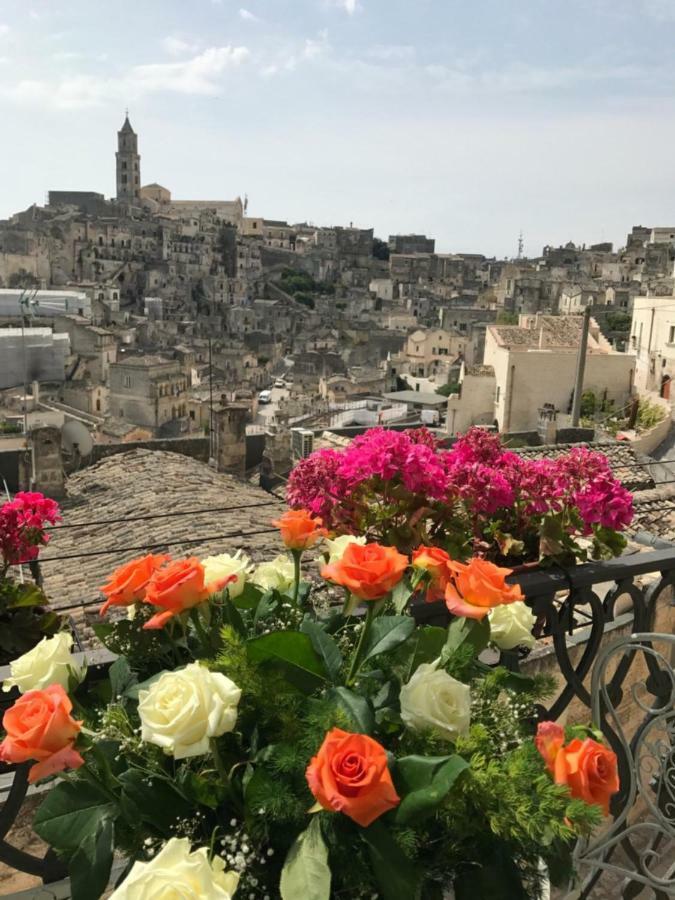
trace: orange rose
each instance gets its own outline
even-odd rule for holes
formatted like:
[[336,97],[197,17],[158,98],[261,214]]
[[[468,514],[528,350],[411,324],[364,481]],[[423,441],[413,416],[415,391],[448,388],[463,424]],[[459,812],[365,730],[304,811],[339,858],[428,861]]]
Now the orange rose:
[[525,599],[518,585],[507,585],[505,578],[513,573],[511,569],[499,567],[492,563],[475,556],[467,565],[454,561],[448,562],[448,570],[452,578],[447,585],[445,591],[446,606],[454,615],[477,619],[483,619],[492,608]]
[[565,747],[564,742],[564,733],[562,727],[554,723],[546,722],[539,724],[535,743],[556,783],[568,786],[572,797],[582,800],[588,804],[600,806],[605,816],[609,814],[610,799],[620,788],[616,753],[602,744],[590,738],[582,740],[575,738]]
[[428,602],[443,598],[450,575],[447,567],[450,562],[450,556],[441,548],[430,546],[421,546],[412,553],[412,567],[429,573],[429,581],[426,596]]
[[341,559],[322,567],[321,572],[322,577],[344,587],[361,600],[377,600],[387,595],[401,579],[409,563],[409,559],[394,548],[372,543],[363,545],[352,543],[347,546]]
[[349,733],[334,727],[326,736],[318,753],[311,761],[306,771],[307,782],[313,795],[324,809],[343,813],[363,827],[367,827],[384,813],[398,805],[400,799],[396,793],[388,768],[386,752],[378,742],[366,735]]
[[315,517],[305,509],[300,510],[290,510],[284,513],[278,520],[271,522],[280,529],[282,541],[288,549],[303,551],[314,545],[320,538],[326,536],[328,532],[322,526],[322,518]]
[[12,707],[5,712],[2,723],[7,735],[0,745],[0,760],[7,763],[21,763],[31,760],[39,761],[29,770],[28,781],[32,783],[68,768],[74,769],[85,763],[73,745],[83,723],[71,718],[72,704],[62,685],[54,684],[43,690],[30,691],[20,697]]
[[160,629],[171,618],[207,600],[209,592],[205,585],[205,572],[202,564],[195,556],[182,560],[177,560],[155,571],[146,588],[145,602],[164,609],[164,612],[158,613],[145,623],[144,629]]
[[106,600],[100,610],[100,615],[104,614],[110,606],[126,606],[143,600],[145,596],[145,589],[154,572],[171,559],[169,555],[149,555],[132,560],[115,570],[109,578],[108,583],[100,589]]

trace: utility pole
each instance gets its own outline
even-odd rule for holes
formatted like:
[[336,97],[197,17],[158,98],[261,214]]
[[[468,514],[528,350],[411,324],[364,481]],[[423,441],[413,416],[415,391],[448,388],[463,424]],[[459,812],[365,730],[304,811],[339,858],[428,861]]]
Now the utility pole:
[[213,378],[212,355],[212,340],[210,336],[208,339],[209,365],[209,449],[210,447],[209,455],[210,459],[214,458],[214,430],[213,423],[214,419],[213,404]]
[[577,362],[574,393],[572,409],[572,427],[578,427],[580,418],[581,405],[588,341],[589,330],[591,314],[591,306],[587,305],[584,312],[580,345]]

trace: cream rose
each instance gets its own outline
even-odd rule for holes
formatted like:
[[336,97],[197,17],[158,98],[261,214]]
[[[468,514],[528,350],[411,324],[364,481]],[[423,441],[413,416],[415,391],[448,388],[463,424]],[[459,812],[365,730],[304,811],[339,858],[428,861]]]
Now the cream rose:
[[454,740],[468,731],[470,723],[470,707],[471,699],[469,687],[455,679],[439,667],[440,659],[428,664],[420,664],[407,684],[401,688],[400,695],[401,717],[406,727],[416,731],[432,730],[444,738]]
[[192,852],[188,838],[171,838],[150,862],[135,862],[124,882],[110,895],[110,900],[167,900],[174,897],[183,900],[232,900],[239,881],[239,875],[232,871],[226,872],[223,860],[215,855],[210,862],[206,848],[200,848]]
[[234,729],[237,717],[237,708],[242,691],[228,678],[222,674],[212,672],[198,663],[193,663],[180,670],[164,673],[146,690],[140,690],[138,710],[141,721],[141,740],[161,746],[166,753],[178,759],[202,755],[208,753],[210,740]]
[[10,691],[15,685],[22,694],[32,690],[41,690],[52,684],[58,684],[66,690],[69,686],[71,675],[79,682],[83,680],[86,669],[78,663],[72,653],[73,638],[68,632],[61,632],[50,638],[45,638],[29,651],[10,663],[11,676],[3,683],[3,691]]
[[366,538],[362,536],[346,535],[342,535],[333,539],[327,539],[325,542],[329,555],[328,563],[332,563],[341,560],[347,546],[353,543],[361,545],[366,545]]
[[523,601],[495,607],[489,612],[490,634],[490,641],[502,650],[510,650],[520,646],[531,648],[535,646],[537,640],[532,634],[532,630],[537,618]]
[[226,585],[230,598],[234,599],[242,593],[248,576],[252,570],[250,558],[239,550],[234,555],[224,554],[208,557],[201,561],[204,568],[204,582],[207,588],[215,593],[221,590],[229,577],[235,575],[237,579]]
[[280,554],[272,560],[259,564],[250,578],[252,582],[264,590],[277,590],[283,592],[290,590],[294,583],[295,578],[293,562],[287,554]]

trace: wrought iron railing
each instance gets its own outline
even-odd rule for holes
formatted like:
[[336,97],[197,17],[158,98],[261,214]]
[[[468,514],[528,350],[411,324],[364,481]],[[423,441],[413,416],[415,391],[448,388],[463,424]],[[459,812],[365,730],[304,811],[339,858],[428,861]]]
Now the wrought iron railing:
[[[649,750],[657,763],[650,776],[657,781],[656,801],[645,805],[645,815],[652,815],[663,804],[657,826],[672,839],[675,804],[675,713],[672,708],[675,692],[671,663],[651,648],[648,633],[654,630],[657,609],[665,610],[667,620],[675,578],[675,549],[628,555],[612,561],[586,564],[567,569],[555,568],[528,570],[515,576],[537,618],[536,633],[543,640],[528,658],[535,664],[539,657],[549,655],[549,670],[561,674],[561,688],[548,707],[539,709],[541,718],[558,719],[580,702],[584,720],[593,719],[618,755],[622,788],[612,804],[613,825],[606,836],[577,850],[577,861],[586,879],[576,897],[591,898],[601,874],[621,868],[612,858],[620,845],[637,874],[615,896],[630,900],[647,885],[652,889],[655,900],[675,897],[672,874],[658,872],[652,863],[665,838],[657,839],[652,825],[644,829],[654,836],[654,843],[636,848],[631,844],[633,817],[641,812],[637,802],[646,799],[637,760],[641,752]],[[49,851],[42,859],[11,846],[6,839],[27,795],[26,765],[4,773],[10,781],[0,813],[0,862],[50,882],[63,876],[63,867]],[[413,610],[418,623],[443,621],[447,614],[443,605],[423,604]],[[528,668],[525,654],[503,653],[500,662],[514,669]],[[98,677],[112,657],[98,650],[90,677]],[[640,715],[631,735],[624,721],[626,698],[633,713],[638,706]],[[638,701],[634,678],[651,696],[650,702]],[[663,729],[656,750],[653,738],[656,718]],[[645,675],[636,671],[641,659]]]

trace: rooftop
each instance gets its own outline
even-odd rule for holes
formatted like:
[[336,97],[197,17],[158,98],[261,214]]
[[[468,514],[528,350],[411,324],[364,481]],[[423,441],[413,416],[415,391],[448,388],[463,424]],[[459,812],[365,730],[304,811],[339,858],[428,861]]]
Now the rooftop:
[[404,390],[382,394],[385,399],[404,403],[428,406],[437,406],[441,407],[447,405],[447,398],[436,393],[408,390]]
[[126,356],[118,359],[116,363],[111,363],[111,365],[139,368],[150,368],[155,366],[176,365],[176,361],[167,359],[157,355],[144,355],[142,356]]
[[[114,455],[69,477],[66,485],[68,496],[61,504],[64,526],[82,523],[82,527],[55,528],[42,556],[45,588],[55,608],[75,608],[95,603],[99,597],[98,589],[113,569],[142,554],[152,545],[161,545],[154,552],[169,552],[174,556],[195,555],[201,557],[242,548],[255,559],[269,558],[282,550],[270,521],[286,508],[282,501],[235,477],[216,472],[207,465],[186,456],[169,452],[137,449]],[[190,514],[143,520],[144,516],[183,512]],[[231,512],[191,512],[222,507],[237,507]],[[246,537],[246,532],[266,530],[269,526],[270,533]],[[63,558],[72,555],[101,553],[107,553],[75,559]]]
[[[510,349],[577,349],[580,343],[583,324],[583,316],[557,316],[537,315],[531,327],[491,325],[487,328],[494,336],[500,346]],[[589,352],[607,352],[607,348],[602,346],[603,340],[596,323],[592,319],[588,345]]]
[[494,377],[495,374],[493,366],[487,365],[471,365],[466,367],[465,372],[466,375],[477,377]]

